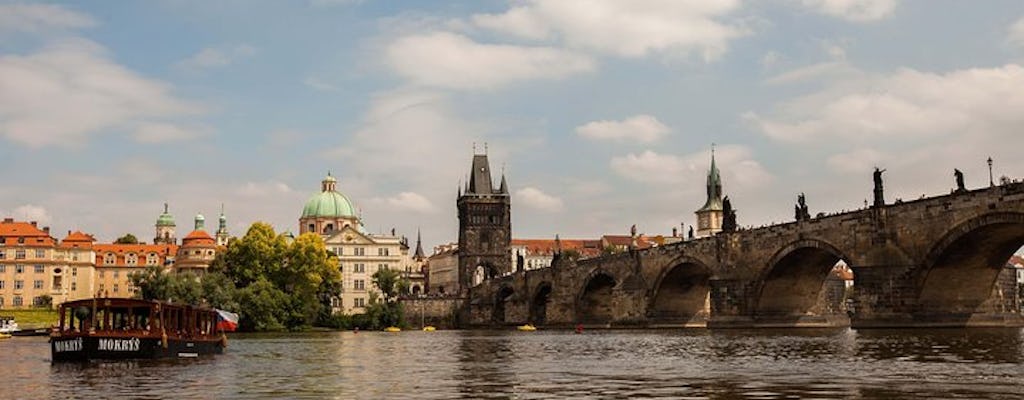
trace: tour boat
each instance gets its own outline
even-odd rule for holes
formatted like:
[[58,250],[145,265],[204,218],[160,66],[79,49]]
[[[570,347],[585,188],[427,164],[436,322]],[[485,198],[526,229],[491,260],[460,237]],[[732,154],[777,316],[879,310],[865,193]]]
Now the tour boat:
[[386,332],[400,332],[401,330],[400,328],[392,326],[388,327],[387,327],[383,330]]
[[14,317],[6,316],[2,316],[0,319],[0,334],[9,334],[13,332],[19,331],[19,327]]
[[518,326],[517,330],[518,329],[520,331],[535,331],[538,329],[537,328],[530,324],[525,324],[527,325]]
[[422,330],[428,332],[432,332],[436,330],[437,329],[433,326],[426,326],[422,328]]
[[52,361],[80,361],[98,359],[190,358],[208,354],[221,354],[227,345],[225,331],[233,331],[237,325],[237,315],[216,309],[164,302],[115,298],[93,298],[62,303],[59,307],[59,324],[50,336]]

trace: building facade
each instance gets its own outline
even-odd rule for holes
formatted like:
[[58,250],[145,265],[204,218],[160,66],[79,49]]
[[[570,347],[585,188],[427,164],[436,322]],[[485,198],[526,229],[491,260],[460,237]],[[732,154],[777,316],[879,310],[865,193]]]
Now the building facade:
[[715,162],[714,149],[712,149],[711,164],[708,174],[706,187],[707,199],[703,207],[696,211],[697,228],[696,237],[705,237],[710,236],[721,231],[724,217],[724,208],[722,194],[722,184],[720,174]]
[[322,235],[326,248],[337,256],[343,281],[341,295],[333,301],[334,311],[349,314],[364,313],[372,298],[380,298],[381,292],[373,283],[373,274],[382,269],[399,271],[410,283],[410,288],[424,289],[424,277],[419,272],[425,259],[418,263],[414,261],[406,239],[396,234],[393,229],[389,234],[373,234],[366,232],[353,204],[345,195],[337,191],[337,180],[329,174],[321,182],[321,192],[313,195],[306,203],[299,219],[299,233],[313,232]]
[[457,204],[459,223],[458,247],[459,279],[459,292],[463,293],[484,280],[514,272],[514,266],[509,257],[511,250],[511,202],[506,180],[503,174],[500,185],[496,190],[492,184],[492,178],[487,155],[475,154],[472,161],[469,181],[464,192],[459,194]]

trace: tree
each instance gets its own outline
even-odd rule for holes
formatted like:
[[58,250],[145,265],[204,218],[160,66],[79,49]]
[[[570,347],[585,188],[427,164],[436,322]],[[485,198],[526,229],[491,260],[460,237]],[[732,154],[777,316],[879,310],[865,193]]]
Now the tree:
[[374,321],[378,321],[380,326],[396,326],[402,322],[403,310],[401,304],[397,302],[399,294],[407,292],[408,288],[408,281],[400,276],[398,271],[384,268],[379,270],[373,274],[372,279],[373,283],[377,286],[383,296],[382,301],[377,302],[375,296],[371,296],[371,305],[366,312],[372,316]]
[[285,252],[288,246],[284,236],[276,234],[270,225],[262,222],[257,222],[252,224],[243,237],[233,241],[222,254],[217,257],[222,259],[213,263],[233,280],[238,288],[245,287],[263,277],[273,277],[273,283],[278,283],[281,278],[287,279],[286,274],[282,274]]
[[139,244],[137,237],[130,233],[126,233],[125,235],[118,238],[114,241],[114,244]]
[[286,305],[288,304],[288,296],[277,288],[269,281],[261,278],[244,288],[238,291],[238,303],[243,306],[239,309],[241,330],[270,331],[280,331],[286,328],[283,320],[287,315]]

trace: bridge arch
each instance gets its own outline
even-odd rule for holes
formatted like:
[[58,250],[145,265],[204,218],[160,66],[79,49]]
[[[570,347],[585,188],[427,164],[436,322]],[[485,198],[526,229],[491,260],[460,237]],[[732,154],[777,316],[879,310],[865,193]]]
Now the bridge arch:
[[923,278],[920,288],[919,303],[921,311],[928,313],[971,313],[977,311],[990,296],[999,274],[1015,251],[1024,246],[1024,213],[1006,212],[995,212],[972,218],[955,226],[946,232],[939,241],[934,244],[924,260],[920,274]]
[[543,282],[538,284],[532,295],[529,310],[529,322],[538,325],[542,325],[546,323],[547,319],[547,307],[551,300],[552,286],[550,282]]
[[514,289],[510,286],[504,285],[495,293],[494,305],[492,309],[492,322],[499,324],[503,324],[507,322],[506,304],[512,301],[515,294]]
[[685,256],[673,260],[660,274],[651,289],[647,313],[649,318],[655,323],[680,323],[684,324],[696,318],[707,318],[710,311],[709,307],[710,281],[713,274],[710,268],[702,262],[694,258]]
[[[756,300],[755,314],[761,316],[797,316],[814,313],[836,312],[835,307],[824,306],[831,309],[815,309],[819,302],[826,279],[841,260],[849,263],[851,259],[841,250],[826,241],[818,239],[800,239],[787,245],[775,253],[767,263],[759,279],[760,292]],[[851,271],[853,266],[847,264]]]
[[611,273],[600,270],[596,270],[588,276],[577,298],[576,307],[577,321],[587,323],[599,323],[603,324],[610,323],[614,317],[613,298],[613,290],[619,283]]

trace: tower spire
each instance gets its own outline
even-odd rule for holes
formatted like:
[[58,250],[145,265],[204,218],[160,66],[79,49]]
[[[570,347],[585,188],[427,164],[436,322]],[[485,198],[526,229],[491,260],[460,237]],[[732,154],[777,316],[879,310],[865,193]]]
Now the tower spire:
[[417,228],[417,233],[416,248],[414,254],[414,259],[421,260],[425,258],[424,252],[422,247],[421,238],[421,233],[419,228]]

